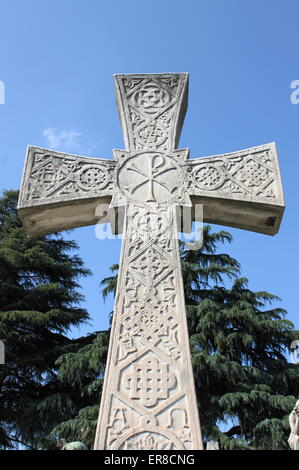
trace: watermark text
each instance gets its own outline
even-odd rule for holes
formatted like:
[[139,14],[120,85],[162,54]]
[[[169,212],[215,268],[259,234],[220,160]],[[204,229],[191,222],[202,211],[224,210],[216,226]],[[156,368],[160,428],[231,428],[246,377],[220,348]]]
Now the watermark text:
[[295,105],[299,103],[299,80],[293,80],[290,85],[290,88],[294,90],[291,94],[290,97],[290,99],[291,103]]
[[147,240],[164,240],[178,238],[185,242],[185,246],[187,250],[197,250],[201,248],[203,243],[203,204],[195,204],[192,209],[187,206],[177,206],[175,211],[168,209],[162,209],[155,205],[148,207],[127,210],[127,216],[129,220],[125,229],[124,228],[126,209],[116,210],[110,208],[109,204],[100,204],[96,207],[95,214],[98,221],[95,227],[95,234],[98,239],[121,239],[128,236],[133,240],[137,238]]

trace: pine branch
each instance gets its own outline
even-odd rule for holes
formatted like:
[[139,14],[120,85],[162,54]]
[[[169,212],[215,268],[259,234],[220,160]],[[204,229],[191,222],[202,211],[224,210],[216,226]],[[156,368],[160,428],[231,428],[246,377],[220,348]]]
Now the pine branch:
[[12,441],[27,447],[31,449],[32,450],[38,451],[39,449],[36,448],[28,444],[27,444],[20,440],[15,438],[9,437],[7,438]]
[[231,437],[235,435],[240,435],[241,433],[241,429],[239,425],[235,426],[234,426],[229,430],[224,433],[225,434],[227,435],[225,436]]

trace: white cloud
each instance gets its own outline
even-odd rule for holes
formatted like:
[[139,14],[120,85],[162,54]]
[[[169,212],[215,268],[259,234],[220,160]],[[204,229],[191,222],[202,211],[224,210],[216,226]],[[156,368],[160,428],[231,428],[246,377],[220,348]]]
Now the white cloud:
[[55,150],[59,150],[64,151],[71,152],[80,151],[80,144],[79,139],[82,135],[82,133],[75,131],[71,131],[61,130],[54,128],[49,128],[44,130],[43,131],[43,135],[46,139],[46,145]]

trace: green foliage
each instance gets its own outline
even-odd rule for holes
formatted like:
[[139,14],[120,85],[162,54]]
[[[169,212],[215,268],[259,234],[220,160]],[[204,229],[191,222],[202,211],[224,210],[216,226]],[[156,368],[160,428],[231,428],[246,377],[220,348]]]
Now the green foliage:
[[[247,278],[236,278],[239,268],[238,263],[227,255],[216,255],[215,251],[217,243],[232,240],[223,232],[211,234],[209,227],[205,227],[204,242],[202,249],[196,252],[185,250],[184,245],[181,246],[189,331],[200,417],[204,435],[207,440],[217,439],[222,449],[286,449],[289,430],[287,416],[294,404],[298,393],[299,377],[297,365],[287,363],[285,354],[294,336],[294,329],[292,323],[284,318],[286,312],[280,308],[273,308],[273,303],[281,299],[266,292],[252,292],[248,287]],[[223,423],[234,424],[226,433],[222,432]],[[225,287],[224,280],[235,278],[230,288]]]
[[5,366],[0,366],[0,446],[5,447],[12,447],[19,442],[34,448],[48,448],[52,445],[47,436],[57,423],[74,413],[82,407],[81,395],[76,393],[73,388],[62,383],[58,377],[55,362],[59,356],[82,346],[83,341],[73,342],[66,335],[71,327],[80,325],[88,320],[88,313],[79,306],[83,298],[79,291],[79,277],[90,275],[78,255],[74,253],[78,248],[75,242],[63,239],[59,234],[41,237],[34,240],[27,238],[16,211],[18,193],[14,191],[6,191],[0,201],[0,339],[5,342],[6,358]]
[[[288,449],[287,440],[289,432],[288,415],[298,397],[299,381],[298,367],[287,362],[285,354],[295,335],[292,323],[285,319],[285,311],[281,308],[274,308],[273,304],[280,300],[277,296],[264,292],[252,292],[248,287],[248,279],[236,277],[241,273],[239,263],[227,254],[216,253],[219,244],[232,241],[231,235],[224,231],[212,234],[210,226],[205,226],[203,247],[196,251],[188,251],[183,242],[180,245],[188,324],[195,381],[204,440],[218,440],[221,449],[233,450]],[[59,359],[60,369],[64,379],[79,384],[81,375],[89,369],[94,376],[90,380],[90,387],[81,387],[82,394],[91,397],[97,385],[100,393],[102,375],[107,348],[107,337],[102,333],[100,344],[94,340],[89,351],[85,348],[70,356],[66,355]],[[79,427],[83,427],[80,412],[75,419],[62,424],[57,430],[73,439],[80,437]],[[104,296],[115,292],[117,275],[104,279],[101,283]],[[94,430],[98,407],[93,407],[90,422],[90,430]],[[89,356],[94,355],[95,361],[89,367]],[[114,265],[110,271],[117,273],[118,266]],[[224,426],[229,427],[228,431],[223,432]],[[91,445],[92,432],[88,438]],[[96,357],[101,359],[96,365]],[[100,370],[100,382],[98,374]]]
[[98,414],[99,402],[99,398],[101,394],[109,340],[108,332],[101,332],[90,336],[90,342],[82,347],[75,353],[69,353],[65,354],[58,359],[56,363],[60,368],[60,376],[63,383],[70,384],[80,392],[84,406],[77,414],[70,419],[64,421],[55,427],[50,435],[58,440],[62,438],[69,442],[79,440],[85,443],[89,448],[93,447],[94,438]]
[[[74,243],[65,241],[60,235],[42,237],[34,241],[26,238],[15,210],[16,193],[8,192],[0,202],[0,338],[6,341],[7,363],[0,371],[0,397],[3,405],[0,411],[0,444],[9,447],[20,441],[37,448],[53,448],[58,440],[83,441],[92,449],[109,342],[109,332],[100,332],[75,340],[67,339],[66,334],[70,327],[88,319],[87,313],[79,307],[82,299],[78,291],[78,277],[88,275],[79,257],[68,252],[77,248]],[[232,241],[231,235],[224,230],[214,234],[208,225],[204,229],[203,247],[196,251],[189,251],[182,242],[180,246],[192,359],[202,429],[205,440],[218,440],[221,449],[237,450],[286,449],[289,430],[288,415],[298,397],[299,381],[298,366],[288,363],[285,354],[292,341],[298,338],[291,322],[286,319],[284,310],[274,305],[281,299],[266,292],[254,292],[249,289],[247,279],[240,276],[240,264],[227,254],[218,252],[219,245]],[[103,280],[101,284],[103,296],[115,293],[118,267],[114,265],[111,269],[113,275]]]

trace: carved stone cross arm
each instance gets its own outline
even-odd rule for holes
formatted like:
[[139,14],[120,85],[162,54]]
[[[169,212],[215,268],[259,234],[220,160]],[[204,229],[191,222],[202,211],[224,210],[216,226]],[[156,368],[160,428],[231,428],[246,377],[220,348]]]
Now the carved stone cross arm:
[[115,161],[103,159],[83,157],[32,146],[28,146],[18,206],[18,211],[27,232],[30,236],[36,236],[57,231],[94,224],[99,221],[99,215],[95,210],[99,204],[110,204],[113,191],[113,178],[115,166]]
[[188,191],[192,201],[192,205],[199,204],[204,204],[204,218],[206,222],[230,226],[271,235],[278,232],[284,209],[284,200],[279,168],[275,142],[239,151],[197,159],[192,159],[186,162],[186,168],[189,175]]

